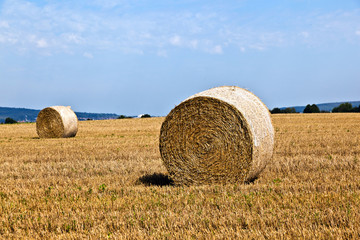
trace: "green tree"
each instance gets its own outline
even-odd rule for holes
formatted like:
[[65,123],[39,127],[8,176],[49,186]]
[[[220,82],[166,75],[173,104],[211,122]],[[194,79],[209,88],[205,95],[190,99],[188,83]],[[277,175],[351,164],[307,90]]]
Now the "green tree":
[[273,108],[270,112],[273,114],[277,114],[282,113],[281,109],[279,108]]
[[121,115],[116,119],[126,119],[133,118],[131,116]]
[[341,104],[337,107],[333,108],[332,112],[352,112],[353,108],[351,103],[345,102],[347,103],[343,103]]
[[287,113],[297,113],[295,109],[296,108],[291,107],[293,108],[284,108],[286,109],[275,108],[272,110],[271,111],[272,114]]
[[17,121],[9,117],[5,119],[5,124],[12,124],[17,123]]
[[311,107],[311,112],[314,113],[320,113],[320,109],[319,108],[316,104],[312,104]]
[[148,114],[144,114],[140,117],[143,118],[149,118],[152,117]]
[[316,104],[311,104],[313,105],[308,104],[308,106],[307,104],[303,112],[304,113],[320,113],[320,110]]
[[281,111],[284,113],[297,113],[295,109],[296,108],[285,108],[285,109]]
[[360,104],[358,107],[354,107],[352,110],[352,112],[360,112]]
[[303,111],[303,113],[311,113],[311,105],[309,104],[308,103]]

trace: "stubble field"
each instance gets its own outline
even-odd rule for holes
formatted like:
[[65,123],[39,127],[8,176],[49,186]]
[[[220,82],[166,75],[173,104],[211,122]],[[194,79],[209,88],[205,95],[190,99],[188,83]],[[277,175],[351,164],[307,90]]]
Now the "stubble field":
[[158,141],[160,127],[164,118],[109,120],[80,122],[78,136],[68,139],[37,139],[35,124],[0,125],[0,239],[12,238],[31,239],[35,238],[68,239],[78,238],[145,239],[359,239],[360,233],[360,114],[350,114],[298,114],[272,115],[276,141],[273,159],[257,180],[249,184],[186,186],[172,186],[159,154]]

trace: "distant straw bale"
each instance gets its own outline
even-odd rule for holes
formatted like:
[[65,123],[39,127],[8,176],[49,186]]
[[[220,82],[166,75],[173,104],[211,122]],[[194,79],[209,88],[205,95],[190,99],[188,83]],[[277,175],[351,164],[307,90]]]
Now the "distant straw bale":
[[63,138],[74,137],[78,130],[78,120],[76,114],[72,111],[70,107],[60,106],[51,106],[53,107],[48,107],[40,111],[37,117],[36,124],[37,133],[40,138]]
[[167,116],[161,127],[159,147],[163,161],[170,175],[176,184],[201,184],[220,183],[220,184],[250,181],[257,178],[272,156],[274,143],[274,132],[268,108],[262,103],[260,99],[250,92],[238,87],[223,86],[215,88],[193,95],[174,108]]

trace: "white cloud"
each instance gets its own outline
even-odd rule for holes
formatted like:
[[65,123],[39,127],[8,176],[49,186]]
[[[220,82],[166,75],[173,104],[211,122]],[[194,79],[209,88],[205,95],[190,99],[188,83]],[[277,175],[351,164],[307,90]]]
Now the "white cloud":
[[172,45],[177,46],[181,46],[182,41],[180,36],[176,35],[172,37],[169,39],[169,40]]
[[87,58],[92,59],[94,58],[92,54],[87,52],[85,52],[84,51],[83,56]]
[[260,45],[254,44],[252,45],[249,46],[249,47],[256,50],[261,51],[265,50],[265,47]]
[[40,39],[36,41],[36,46],[39,48],[44,48],[48,47],[48,44],[46,40],[44,39]]
[[[206,8],[182,9],[175,11],[167,9],[161,10],[152,8],[137,11],[137,6],[141,3],[125,0],[92,0],[84,2],[60,1],[44,1],[42,5],[34,1],[20,0],[5,0],[0,13],[0,42],[22,51],[26,51],[35,48],[46,48],[47,51],[83,54],[86,48],[104,51],[120,51],[127,54],[144,54],[149,53],[160,54],[153,49],[161,49],[165,51],[172,47],[179,47],[216,54],[222,54],[224,48],[228,49],[234,47],[243,52],[250,49],[261,51],[270,48],[301,44],[316,44],[331,43],[335,41],[358,42],[357,36],[360,36],[360,10],[348,11],[339,11],[335,13],[310,14],[303,16],[298,16],[288,20],[285,25],[278,22],[282,18],[251,17],[239,19],[237,15],[225,10],[221,13],[210,5]],[[132,11],[125,11],[128,7]]]
[[223,52],[222,46],[221,45],[217,45],[213,47],[210,51],[211,53],[218,54],[222,54]]
[[301,36],[305,38],[308,38],[309,37],[309,33],[305,31],[304,31],[300,33],[300,37]]
[[198,45],[198,40],[191,40],[190,43],[191,48],[196,49],[197,49]]
[[133,54],[140,55],[144,55],[144,51],[143,50],[139,48],[125,47],[120,49],[124,54]]
[[168,56],[166,51],[164,50],[159,50],[157,53],[158,56],[163,57],[167,57]]
[[0,28],[9,28],[9,23],[6,21],[0,21]]
[[10,36],[4,35],[0,35],[0,43],[6,44],[10,44],[13,45],[17,43],[18,41],[19,40],[15,38]]
[[113,0],[93,0],[92,2],[94,5],[99,6],[105,8],[113,8],[118,6],[122,4],[125,4],[125,1]]
[[69,33],[67,34],[63,34],[64,39],[68,42],[73,43],[79,44],[83,42],[83,39],[78,35],[73,33]]

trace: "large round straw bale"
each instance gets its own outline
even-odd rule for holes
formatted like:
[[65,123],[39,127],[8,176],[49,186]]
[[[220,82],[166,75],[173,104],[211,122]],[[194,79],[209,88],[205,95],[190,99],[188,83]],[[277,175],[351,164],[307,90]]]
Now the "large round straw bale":
[[163,161],[170,175],[176,184],[197,184],[246,182],[257,178],[260,173],[265,167],[268,161],[272,157],[274,141],[274,132],[269,111],[259,98],[247,90],[237,87],[224,86],[215,88],[193,95],[174,108],[167,116],[161,127],[159,147]]
[[61,138],[74,137],[78,130],[78,120],[76,114],[72,111],[70,107],[60,106],[54,106],[45,108],[39,112],[36,122],[36,126],[37,132],[40,138]]

